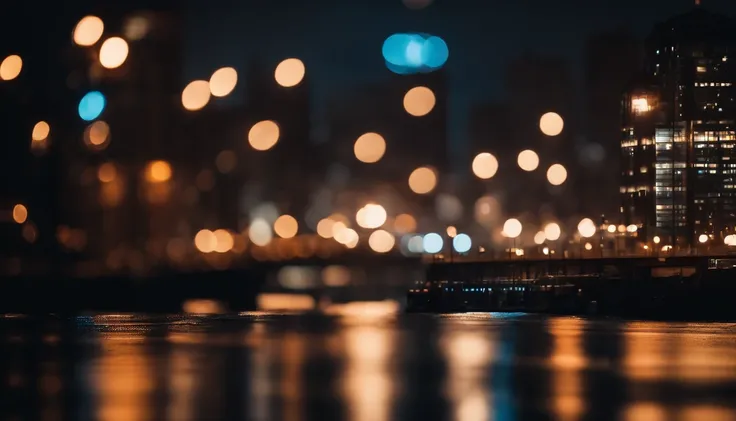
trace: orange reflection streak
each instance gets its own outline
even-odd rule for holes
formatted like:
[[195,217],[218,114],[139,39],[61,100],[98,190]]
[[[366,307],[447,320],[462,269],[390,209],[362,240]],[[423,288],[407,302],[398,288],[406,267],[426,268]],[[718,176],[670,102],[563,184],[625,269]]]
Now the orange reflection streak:
[[[195,356],[191,347],[177,345],[173,347],[169,363],[169,403],[167,409],[168,420],[175,421],[192,421],[194,418],[193,407],[197,381]],[[189,336],[185,332],[184,337]]]
[[263,338],[268,334],[266,325],[260,323],[253,326],[253,330],[246,335],[245,339],[246,343],[252,349],[251,356],[249,363],[251,368],[250,385],[250,398],[244,400],[244,413],[249,415],[249,419],[267,420],[272,418],[269,403],[269,398],[274,392],[274,388],[270,371],[273,364],[272,360],[273,356],[271,347],[273,343],[264,341]]
[[149,401],[154,388],[152,369],[152,362],[142,349],[141,336],[136,333],[114,333],[100,337],[100,358],[93,367],[91,377],[94,388],[97,392],[97,418],[102,421],[117,421],[121,420],[134,421],[151,420],[153,415],[150,411]]
[[674,360],[676,368],[669,373],[685,381],[709,383],[732,381],[736,380],[736,351],[733,346],[735,335],[726,330],[732,327],[727,324],[711,324],[689,323],[683,326],[686,333],[677,336],[676,349]]
[[580,371],[587,366],[588,362],[583,352],[581,338],[585,324],[584,320],[573,318],[554,318],[549,321],[549,329],[553,341],[550,361],[553,370],[552,385],[552,410],[556,415],[556,419],[564,421],[574,421],[579,419],[585,410],[585,405],[581,396],[584,386]]
[[453,408],[453,419],[459,421],[487,421],[492,414],[490,403],[491,396],[486,389],[488,367],[494,359],[494,350],[492,346],[494,338],[480,332],[447,331],[444,335],[447,339],[443,340],[441,344],[441,349],[447,361],[448,369],[448,375],[445,387],[445,393],[448,397]]
[[342,386],[343,393],[347,402],[349,419],[353,421],[384,421],[390,419],[393,398],[397,385],[398,379],[393,375],[394,371],[390,366],[396,339],[390,330],[374,326],[356,326],[348,328],[344,335],[345,354],[347,358],[347,367]]
[[732,409],[711,405],[704,404],[702,405],[694,405],[683,409],[677,418],[680,421],[732,421],[736,420],[736,412]]
[[623,364],[626,375],[632,379],[661,379],[665,377],[668,363],[665,351],[667,347],[667,336],[662,330],[664,325],[657,323],[637,322],[633,322],[628,324],[624,337],[625,349],[625,353],[623,359]]
[[663,405],[649,402],[641,402],[629,406],[625,409],[622,417],[622,421],[665,421],[667,415]]
[[297,333],[286,333],[281,341],[282,359],[284,365],[280,384],[280,388],[284,406],[283,419],[286,421],[300,421],[302,418],[303,387],[302,370],[305,358],[305,346],[304,335]]

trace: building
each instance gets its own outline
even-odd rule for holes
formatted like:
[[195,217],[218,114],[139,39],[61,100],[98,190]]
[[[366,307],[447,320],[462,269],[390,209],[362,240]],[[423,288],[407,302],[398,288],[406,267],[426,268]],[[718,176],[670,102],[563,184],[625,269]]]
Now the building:
[[703,233],[717,241],[733,230],[736,223],[736,153],[733,148],[736,144],[736,67],[734,60],[736,53],[736,30],[732,19],[698,8],[657,25],[647,40],[643,72],[626,90],[622,98],[623,123],[621,145],[622,166],[621,205],[622,217],[625,223],[640,226],[640,236],[648,240],[656,235],[680,245],[692,245]]

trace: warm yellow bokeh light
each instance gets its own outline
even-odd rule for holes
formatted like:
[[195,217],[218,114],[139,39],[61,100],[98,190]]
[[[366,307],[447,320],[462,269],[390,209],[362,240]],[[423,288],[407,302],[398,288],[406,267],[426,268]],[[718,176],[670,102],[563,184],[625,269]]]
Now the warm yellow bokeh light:
[[249,131],[248,136],[248,140],[251,146],[258,151],[265,151],[273,147],[278,142],[280,134],[279,126],[274,121],[268,120],[264,120],[253,125]]
[[428,167],[419,167],[410,174],[408,182],[410,188],[414,193],[421,194],[427,194],[434,190],[437,184],[437,176],[434,170]]
[[234,243],[234,239],[232,234],[228,231],[224,229],[219,229],[213,232],[215,240],[215,244],[214,251],[218,253],[226,253],[233,249]]
[[502,234],[506,237],[511,238],[516,238],[521,234],[522,230],[522,225],[519,219],[511,218],[504,222]]
[[317,225],[317,234],[323,238],[328,239],[333,237],[333,226],[335,222],[331,219],[325,218],[319,221]]
[[578,227],[578,231],[582,237],[589,238],[596,234],[597,228],[596,224],[592,220],[588,218],[584,218],[579,222]]
[[194,242],[195,246],[200,252],[205,253],[209,253],[214,252],[217,247],[218,242],[216,236],[212,231],[206,229],[202,229],[195,235]]
[[554,164],[550,166],[547,172],[547,178],[549,183],[555,186],[559,186],[565,182],[567,178],[567,172],[564,166],[560,164]]
[[12,212],[12,216],[14,221],[19,224],[26,222],[28,215],[28,211],[26,207],[22,204],[16,204],[13,208]]
[[10,81],[16,78],[20,73],[22,69],[23,62],[20,56],[16,55],[10,55],[3,60],[0,64],[0,80]]
[[517,159],[517,162],[520,168],[525,171],[534,171],[538,167],[539,163],[539,158],[536,152],[529,150],[525,150],[520,152]]
[[210,99],[210,86],[209,82],[202,80],[194,80],[187,85],[182,92],[181,99],[183,107],[187,110],[192,111],[196,111],[205,107],[208,103]]
[[48,123],[44,121],[40,121],[34,125],[32,132],[32,141],[41,141],[45,139],[49,136],[50,131],[50,127]]
[[535,235],[533,239],[534,243],[538,245],[540,245],[544,243],[546,239],[546,237],[544,231],[538,231]]
[[377,230],[372,233],[369,237],[368,243],[370,248],[375,252],[380,253],[385,253],[389,252],[393,248],[395,244],[395,240],[394,236],[390,233],[384,230]]
[[85,129],[84,138],[85,144],[92,149],[99,150],[106,148],[108,143],[110,131],[109,125],[105,122],[100,120],[91,124]]
[[209,81],[209,88],[212,96],[219,97],[224,97],[232,92],[237,84],[238,78],[237,71],[231,67],[225,67],[217,70],[213,73]]
[[263,247],[267,245],[272,241],[273,235],[271,226],[265,219],[261,218],[255,218],[251,223],[248,230],[248,236],[250,240],[254,245],[258,246]]
[[279,237],[287,239],[292,238],[297,235],[298,229],[298,222],[293,216],[289,215],[281,215],[274,223],[274,231]]
[[552,112],[548,112],[543,115],[540,119],[539,125],[540,129],[545,135],[550,136],[555,136],[559,135],[562,131],[564,126],[564,122],[562,118],[559,114]]
[[148,164],[145,174],[146,180],[152,183],[165,182],[171,178],[172,174],[172,170],[170,165],[167,161],[158,160],[157,161],[153,161]]
[[114,181],[117,176],[117,172],[116,168],[114,164],[108,162],[101,165],[98,169],[98,180],[103,183],[108,183]]
[[357,139],[354,145],[354,156],[360,161],[366,163],[374,163],[379,161],[383,156],[386,150],[386,143],[383,137],[376,133],[370,132],[362,135]]
[[[354,248],[357,244],[359,240],[359,236],[356,231],[350,228],[345,227],[343,223],[337,221],[333,227],[333,232],[334,238],[337,242],[346,246],[349,248]],[[339,229],[335,229],[336,226]]]
[[276,68],[274,75],[276,82],[283,87],[292,87],[298,85],[303,79],[305,75],[305,66],[303,62],[296,58],[290,58],[282,61]]
[[561,234],[561,230],[560,226],[556,223],[548,223],[544,228],[544,235],[547,240],[554,241],[558,240]]
[[128,43],[123,38],[117,37],[112,37],[104,41],[100,49],[99,58],[100,64],[107,69],[114,69],[119,67],[124,63],[128,56],[129,50]]
[[367,204],[356,213],[356,222],[360,227],[368,229],[373,229],[381,227],[387,221],[387,213],[384,207],[378,204]]
[[411,233],[416,231],[417,224],[415,219],[412,215],[408,214],[400,214],[395,218],[394,223],[394,230],[398,233],[404,234]]
[[434,107],[436,103],[436,99],[432,90],[423,86],[411,88],[405,95],[403,101],[404,108],[406,112],[413,116],[419,117],[427,115]]
[[85,47],[94,45],[102,37],[104,30],[104,23],[98,16],[86,16],[79,21],[74,30],[73,35],[73,39],[74,43],[80,46],[85,46]]
[[447,237],[454,238],[457,236],[457,228],[454,226],[448,226],[446,230]]
[[483,179],[489,179],[493,177],[496,173],[498,169],[498,162],[496,158],[492,154],[485,152],[477,155],[474,159],[472,163],[472,171],[478,178]]

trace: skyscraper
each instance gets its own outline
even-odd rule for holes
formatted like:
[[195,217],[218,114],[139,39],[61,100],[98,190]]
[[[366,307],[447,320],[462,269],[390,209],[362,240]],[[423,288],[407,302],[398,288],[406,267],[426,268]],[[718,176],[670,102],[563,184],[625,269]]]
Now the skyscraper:
[[647,40],[645,63],[642,75],[625,91],[622,102],[623,118],[621,147],[622,159],[621,211],[626,222],[639,225],[647,239],[660,235],[682,245],[694,243],[695,239],[704,234],[717,241],[734,230],[736,222],[736,153],[733,148],[736,144],[736,67],[733,62],[736,51],[736,33],[734,20],[698,8],[657,25]]

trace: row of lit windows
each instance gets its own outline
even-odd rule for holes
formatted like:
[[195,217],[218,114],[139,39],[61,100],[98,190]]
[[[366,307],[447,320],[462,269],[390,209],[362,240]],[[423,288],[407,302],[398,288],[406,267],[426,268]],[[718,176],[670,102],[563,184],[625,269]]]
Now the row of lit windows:
[[620,193],[627,193],[646,192],[650,190],[650,186],[623,186],[621,187],[620,188]]
[[732,86],[732,83],[715,82],[706,83],[700,82],[696,82],[693,86],[700,87],[719,87],[717,86],[725,87]]

